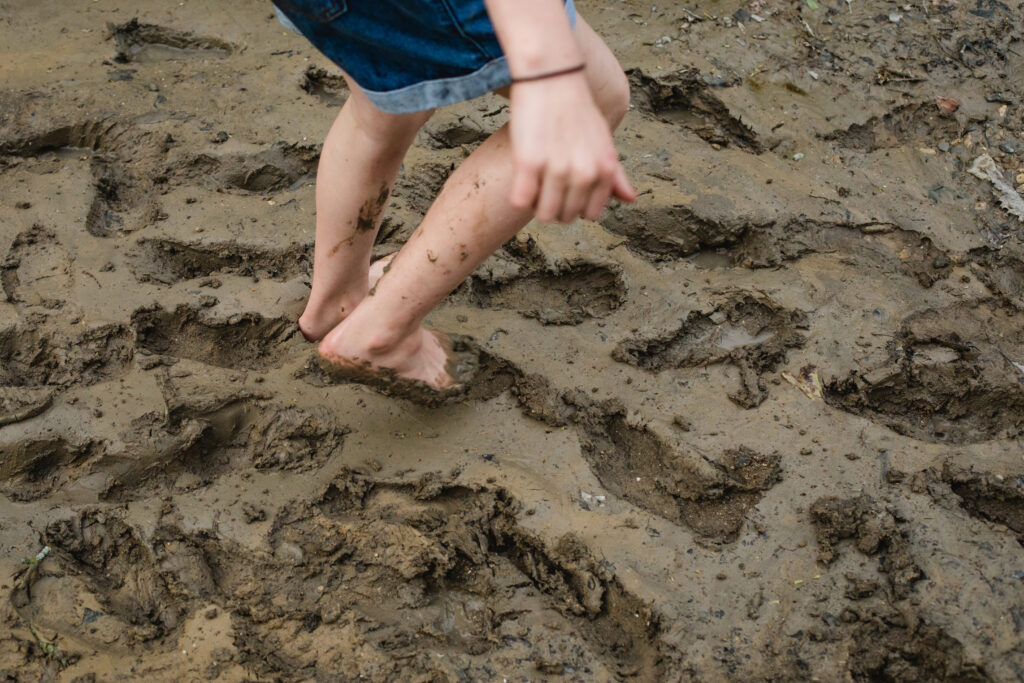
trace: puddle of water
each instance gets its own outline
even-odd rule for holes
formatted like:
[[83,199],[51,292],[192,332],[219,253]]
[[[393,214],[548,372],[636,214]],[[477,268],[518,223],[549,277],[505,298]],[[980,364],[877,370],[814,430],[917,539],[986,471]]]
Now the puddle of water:
[[710,250],[707,250],[696,253],[686,260],[695,267],[703,269],[724,269],[733,267],[732,259],[728,254]]
[[717,338],[716,342],[717,346],[726,350],[732,350],[737,348],[761,343],[774,337],[775,333],[771,331],[764,331],[756,335],[753,335],[743,328],[726,323],[720,326],[717,330]]

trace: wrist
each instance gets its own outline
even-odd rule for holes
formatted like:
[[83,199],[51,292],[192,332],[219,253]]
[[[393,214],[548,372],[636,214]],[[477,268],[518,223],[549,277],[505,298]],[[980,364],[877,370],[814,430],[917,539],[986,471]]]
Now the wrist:
[[527,74],[511,74],[511,85],[544,80],[549,80],[583,73],[586,68],[586,64],[582,61],[574,65],[557,69]]

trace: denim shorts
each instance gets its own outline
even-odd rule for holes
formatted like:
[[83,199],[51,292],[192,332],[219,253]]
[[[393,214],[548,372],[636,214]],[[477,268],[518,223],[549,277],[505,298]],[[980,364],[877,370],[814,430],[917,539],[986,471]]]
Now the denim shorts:
[[[509,69],[482,0],[273,0],[279,19],[283,25],[300,33],[355,81],[379,110],[390,113],[408,113],[435,108],[470,99],[511,84]],[[576,18],[573,0],[565,0],[566,11],[573,27]]]

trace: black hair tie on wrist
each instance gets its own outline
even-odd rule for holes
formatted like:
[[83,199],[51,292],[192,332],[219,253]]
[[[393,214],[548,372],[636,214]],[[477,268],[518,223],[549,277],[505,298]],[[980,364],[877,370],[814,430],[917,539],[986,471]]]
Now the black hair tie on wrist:
[[521,77],[513,77],[510,84],[514,84],[545,79],[580,72],[586,69],[586,63],[581,63],[575,66],[551,72]]

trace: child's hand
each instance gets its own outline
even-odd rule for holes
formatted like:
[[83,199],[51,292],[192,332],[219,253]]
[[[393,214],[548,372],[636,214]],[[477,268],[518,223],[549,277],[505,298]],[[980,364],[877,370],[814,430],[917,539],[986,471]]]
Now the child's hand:
[[633,201],[636,195],[618,158],[607,122],[593,101],[584,76],[579,73],[554,78],[513,84],[510,95],[511,107],[510,130],[515,168],[510,201],[516,208],[534,208],[536,220],[569,222],[580,216],[593,220],[599,217],[611,196],[624,201]]

